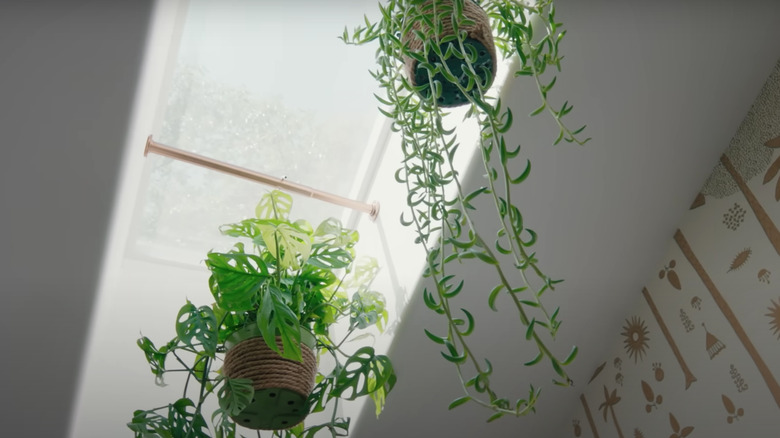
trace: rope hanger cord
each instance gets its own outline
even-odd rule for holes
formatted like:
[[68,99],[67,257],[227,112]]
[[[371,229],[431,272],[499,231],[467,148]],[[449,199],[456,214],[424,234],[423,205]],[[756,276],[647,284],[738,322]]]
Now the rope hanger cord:
[[144,156],[152,153],[232,175],[273,187],[292,192],[369,214],[370,219],[374,221],[379,213],[379,203],[375,201],[370,204],[346,198],[289,181],[284,178],[273,177],[262,173],[234,165],[155,142],[150,135],[147,139]]
[[[223,371],[226,376],[233,379],[242,378],[251,378],[254,390],[273,388],[280,388],[292,390],[304,397],[308,397],[314,387],[317,370],[317,364],[314,352],[305,344],[300,344],[303,362],[285,359],[268,347],[265,340],[260,336],[242,341],[228,350],[224,360]],[[282,348],[281,338],[277,337],[277,347]]]

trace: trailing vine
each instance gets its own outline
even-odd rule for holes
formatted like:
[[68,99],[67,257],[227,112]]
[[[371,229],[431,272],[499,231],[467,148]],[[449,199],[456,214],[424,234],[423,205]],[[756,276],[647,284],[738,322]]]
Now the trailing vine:
[[[376,327],[380,332],[384,330],[388,316],[383,295],[370,287],[379,269],[375,259],[366,257],[357,258],[354,250],[360,235],[333,218],[326,219],[315,228],[305,220],[292,220],[290,216],[293,201],[290,195],[275,190],[262,197],[254,217],[220,227],[222,234],[240,239],[228,252],[209,251],[205,263],[211,273],[208,284],[215,302],[210,305],[197,306],[189,301],[176,314],[176,336],[159,348],[145,335],[137,341],[159,386],[165,386],[164,378],[172,373],[186,373],[182,394],[174,402],[150,409],[135,410],[127,426],[137,438],[229,438],[244,437],[237,425],[266,430],[277,424],[279,428],[265,433],[273,438],[312,438],[329,433],[332,438],[349,435],[350,417],[338,417],[340,401],[350,401],[367,396],[373,399],[377,417],[397,379],[390,359],[366,345],[355,350],[343,348],[344,343],[356,339],[356,332]],[[255,394],[266,389],[276,392],[284,389],[267,380],[256,390],[255,372],[250,377],[230,376],[227,365],[231,348],[251,338],[260,338],[269,350],[249,353],[267,357],[270,350],[292,363],[303,362],[302,350],[306,334],[311,338],[310,354],[329,358],[329,366],[318,363],[311,390],[298,405],[293,397],[287,403],[255,404]],[[215,395],[219,406],[209,417],[204,410],[204,403]],[[289,370],[264,369],[265,379],[276,379]],[[315,424],[303,422],[305,416],[321,412],[322,422]],[[330,330],[340,323],[346,333]],[[276,408],[294,404],[293,411]],[[250,361],[249,368],[258,367],[258,361]],[[168,367],[171,357],[179,365]],[[274,393],[269,395],[276,400],[283,398]],[[292,373],[306,374],[299,368]],[[251,422],[259,417],[260,426]]]
[[[377,68],[371,72],[385,93],[378,98],[381,113],[392,120],[392,130],[400,135],[404,159],[394,178],[406,187],[408,211],[401,215],[401,223],[416,230],[416,242],[425,248],[427,265],[423,275],[431,279],[434,286],[423,290],[423,299],[428,308],[447,319],[447,334],[424,333],[434,342],[443,347],[442,357],[455,365],[464,394],[449,405],[451,409],[470,401],[494,411],[488,422],[506,415],[521,416],[533,411],[541,389],[531,384],[527,395],[513,402],[491,386],[492,362],[476,356],[468,341],[476,323],[470,311],[456,306],[455,299],[467,286],[453,263],[473,258],[493,267],[495,282],[486,300],[490,308],[496,311],[499,296],[504,293],[516,311],[526,340],[537,346],[537,355],[524,364],[530,366],[547,361],[558,376],[553,383],[567,387],[573,383],[565,368],[577,355],[576,345],[564,359],[553,354],[544,339],[548,336],[554,340],[561,324],[558,307],[550,312],[540,298],[562,281],[549,276],[541,268],[533,249],[538,235],[525,225],[519,206],[512,196],[512,187],[522,184],[530,175],[530,160],[521,161],[521,145],[509,145],[505,136],[513,125],[513,113],[500,98],[487,95],[491,79],[476,63],[477,53],[466,42],[467,32],[461,29],[474,24],[464,13],[465,0],[391,0],[379,6],[381,17],[376,23],[369,20],[351,32],[345,29],[342,39],[350,45],[377,44]],[[513,0],[475,1],[483,8],[490,20],[496,47],[504,58],[519,56],[520,68],[513,74],[533,80],[542,103],[530,116],[547,112],[555,121],[559,130],[554,145],[563,141],[582,145],[589,140],[577,137],[586,127],[570,130],[563,120],[573,109],[567,101],[556,110],[548,98],[557,78],[544,79],[549,66],[560,71],[559,45],[565,34],[561,23],[556,21],[553,0],[548,0],[532,5]],[[458,89],[469,105],[466,117],[477,121],[480,131],[479,147],[486,176],[486,184],[468,193],[464,188],[454,160],[459,144],[455,129],[445,127],[447,111],[440,105],[443,85],[441,78]],[[476,201],[485,198],[493,205],[499,230],[495,239],[485,237],[474,217]],[[415,85],[404,73],[404,65],[410,59],[417,61],[417,70],[427,71],[427,81]],[[447,61],[454,57],[460,60],[462,72],[454,72]],[[411,49],[409,41],[416,38],[423,42],[421,50]],[[454,30],[450,35],[442,32],[448,25]]]

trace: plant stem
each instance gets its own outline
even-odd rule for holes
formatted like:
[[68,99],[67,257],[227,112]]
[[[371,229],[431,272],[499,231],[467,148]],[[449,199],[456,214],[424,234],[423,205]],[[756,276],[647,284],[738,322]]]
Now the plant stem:
[[205,377],[209,374],[210,370],[210,361],[208,357],[204,356],[205,360],[203,374],[204,378],[200,379],[201,384],[200,388],[199,399],[196,409],[196,415],[199,415],[202,405],[205,400],[205,388],[207,380]]
[[341,341],[335,348],[340,351],[340,348],[343,344],[356,329],[356,327],[352,327],[354,328],[351,328]]
[[180,364],[186,368],[189,373],[186,379],[182,397],[186,397],[187,395],[187,391],[190,380],[190,379],[194,373],[193,369],[187,366],[187,365],[178,355],[175,350],[171,351],[176,359]]
[[[531,261],[524,249],[519,237],[513,228],[506,223],[505,215],[501,214],[500,202],[495,187],[489,165],[487,152],[484,156],[483,164],[488,176],[490,189],[496,209],[499,215],[502,228],[508,236],[514,236],[510,243],[516,264],[521,265],[520,259],[533,268],[537,275],[543,279],[549,278],[542,273],[536,264]],[[530,323],[521,303],[503,272],[500,264],[496,263],[495,268],[502,283],[509,293],[519,313],[521,322],[527,327]],[[511,190],[509,182],[510,177],[506,162],[502,161],[502,169],[506,204],[511,207]],[[489,122],[494,147],[502,147],[499,140],[503,137],[497,128],[495,118],[487,113],[486,118]],[[498,260],[486,244],[482,241],[468,212],[464,209],[464,215],[484,251],[493,259]],[[533,337],[541,352],[555,362],[561,364],[544,344],[534,330]],[[468,56],[460,34],[458,40],[461,52],[464,56],[464,60],[471,73],[476,77],[478,76]],[[544,314],[547,320],[551,330],[553,330],[553,323],[546,309],[539,300],[539,292],[533,294],[536,303]],[[455,82],[461,92],[476,106],[477,102],[459,82]],[[465,207],[460,182],[454,175],[460,203]],[[481,101],[485,103],[486,99],[482,84],[477,81],[477,89]],[[524,269],[519,270],[525,284],[532,287],[525,274]],[[450,75],[454,76],[445,61],[441,65]],[[448,161],[454,174],[455,169],[451,159]],[[433,79],[429,71],[429,81],[432,87]],[[442,138],[442,142],[446,145],[446,140]],[[438,37],[435,37],[438,45]]]

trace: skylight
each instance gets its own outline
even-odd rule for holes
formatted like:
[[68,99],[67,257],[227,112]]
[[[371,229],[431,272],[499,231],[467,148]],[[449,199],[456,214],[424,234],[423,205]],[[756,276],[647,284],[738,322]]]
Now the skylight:
[[[315,224],[328,217],[340,218],[347,226],[360,229],[359,254],[376,257],[381,270],[372,287],[385,295],[390,328],[343,348],[356,348],[363,343],[373,345],[378,353],[386,353],[410,296],[420,279],[425,255],[414,243],[414,233],[400,224],[397,218],[406,207],[403,187],[392,178],[401,158],[399,138],[389,135],[388,120],[379,116],[373,94],[378,89],[368,70],[374,66],[374,47],[347,46],[337,38],[344,26],[361,23],[365,11],[376,11],[376,0],[307,1],[191,0],[187,2],[158,2],[135,108],[135,113],[88,345],[71,436],[115,436],[124,433],[129,413],[153,400],[162,400],[180,389],[155,387],[142,353],[135,344],[139,331],[153,340],[171,339],[175,313],[188,300],[203,304],[213,301],[208,285],[209,272],[202,262],[209,250],[227,251],[236,240],[219,235],[219,226],[251,216],[261,195],[271,187],[156,155],[142,156],[145,138],[151,134],[157,142],[362,202],[382,202],[378,220],[357,222],[360,214],[314,199],[296,195],[292,215]],[[457,125],[462,144],[474,144],[480,132],[475,126],[460,124],[465,108],[451,114],[450,126]],[[338,407],[355,424],[364,400]],[[461,147],[455,166],[465,168],[477,148]],[[494,85],[494,91],[506,81],[507,67],[501,64]],[[124,394],[108,405],[105,401],[105,393]]]
[[[361,22],[364,12],[375,9],[373,1],[300,2],[280,3],[235,0],[225,1],[192,0],[182,19],[180,43],[173,51],[168,84],[161,98],[166,103],[153,138],[159,142],[346,197],[360,196],[359,189],[378,136],[371,133],[382,129],[372,91],[378,88],[367,69],[373,64],[373,48],[347,46],[337,38],[344,25]],[[129,248],[134,254],[197,264],[205,252],[221,243],[217,227],[250,214],[264,187],[165,158],[149,156],[146,182],[141,190]],[[296,201],[295,215],[316,222],[331,216],[347,219],[349,213],[338,207],[305,198]]]

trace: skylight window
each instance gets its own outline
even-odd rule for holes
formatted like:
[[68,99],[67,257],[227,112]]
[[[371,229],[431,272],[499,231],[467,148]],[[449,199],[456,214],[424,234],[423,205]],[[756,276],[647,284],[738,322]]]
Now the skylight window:
[[[294,1],[274,2],[259,0],[190,0],[186,2],[157,1],[121,181],[74,417],[72,436],[117,436],[125,432],[126,415],[154,398],[180,391],[172,386],[151,390],[152,377],[135,342],[140,331],[151,339],[170,339],[172,318],[186,300],[205,304],[214,299],[208,287],[209,272],[202,262],[209,250],[227,251],[236,240],[219,235],[219,226],[250,216],[262,194],[271,187],[156,155],[142,156],[144,142],[150,133],[156,142],[366,203],[381,201],[380,217],[372,224],[365,215],[308,197],[295,196],[292,216],[316,224],[327,217],[340,218],[348,227],[360,229],[358,254],[376,257],[381,270],[371,287],[384,294],[389,315],[388,329],[343,348],[369,344],[384,355],[424,268],[424,253],[414,242],[414,233],[396,220],[406,208],[406,193],[392,178],[402,158],[399,136],[390,136],[389,121],[379,115],[373,93],[380,91],[367,70],[375,67],[374,47],[346,46],[337,38],[344,26],[362,22],[364,11],[376,11],[375,0]],[[477,125],[460,123],[467,108],[456,108],[448,118],[447,126],[457,126],[461,145],[456,162],[457,169],[466,169],[478,150],[474,145],[480,133]],[[355,425],[364,400],[338,407]],[[501,63],[492,92],[506,83],[508,69]],[[126,395],[106,405],[105,393]]]
[[[371,153],[377,146],[381,125],[372,92],[378,88],[367,69],[373,64],[373,48],[347,46],[337,38],[345,24],[361,22],[365,11],[375,9],[372,1],[296,2],[219,1],[192,0],[182,18],[181,37],[162,100],[166,102],[154,139],[159,142],[346,197],[359,197]],[[262,186],[161,157],[151,156],[147,160],[147,178],[140,195],[129,247],[133,254],[187,263],[198,263],[209,249],[230,245],[219,236],[217,226],[248,215],[264,190]],[[332,215],[346,220],[350,212],[317,200],[297,199],[295,215],[316,222]]]

